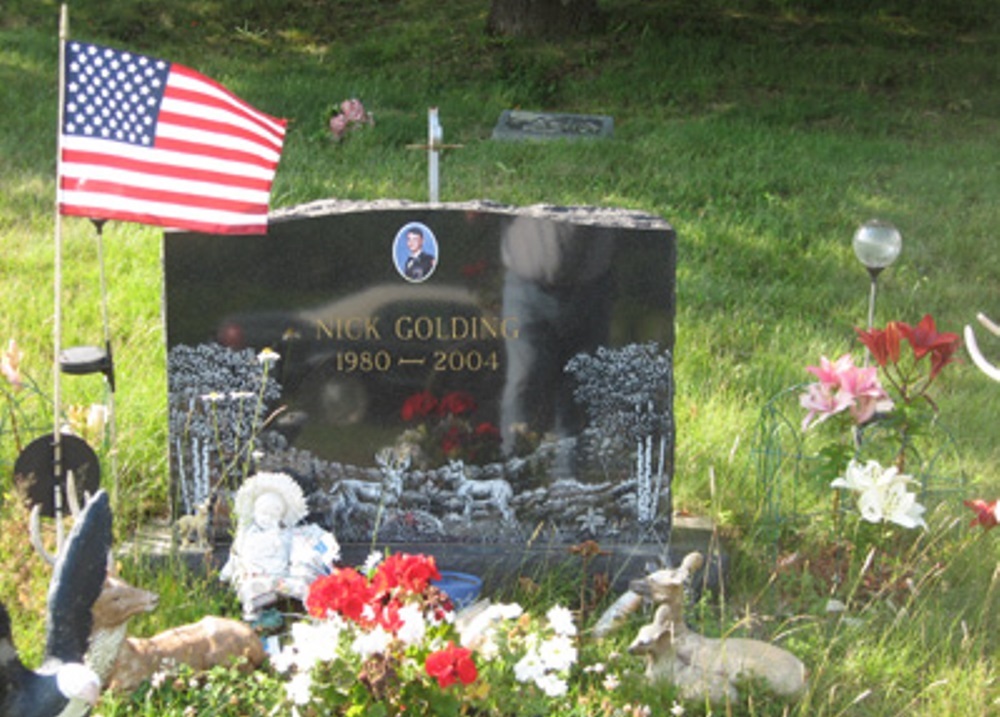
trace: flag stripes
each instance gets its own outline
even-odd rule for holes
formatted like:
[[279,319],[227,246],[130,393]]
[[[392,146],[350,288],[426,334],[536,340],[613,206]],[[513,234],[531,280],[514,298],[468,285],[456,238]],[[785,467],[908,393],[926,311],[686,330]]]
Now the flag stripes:
[[285,122],[258,111],[214,81],[178,64],[86,43],[69,42],[66,49],[64,121],[60,137],[59,180],[59,207],[62,214],[129,221],[215,233],[265,233],[270,192],[285,136]]

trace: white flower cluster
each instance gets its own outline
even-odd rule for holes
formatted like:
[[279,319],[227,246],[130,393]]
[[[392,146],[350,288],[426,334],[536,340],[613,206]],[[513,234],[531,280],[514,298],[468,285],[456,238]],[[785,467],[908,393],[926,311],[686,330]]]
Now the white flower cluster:
[[[356,657],[362,660],[388,652],[392,644],[401,644],[404,649],[422,644],[428,636],[428,629],[454,616],[450,612],[444,617],[424,613],[418,605],[406,604],[399,608],[398,616],[402,624],[394,634],[377,625],[370,629],[358,629],[356,624],[333,613],[322,620],[310,620],[293,623],[289,639],[279,652],[271,657],[271,665],[280,673],[293,673],[285,686],[287,696],[296,705],[307,705],[312,698],[312,671],[318,664]],[[370,607],[366,607],[365,619],[374,620],[375,616]],[[442,645],[430,644],[431,649],[436,649]],[[430,643],[438,642],[436,637]]]
[[572,615],[568,609],[560,606],[554,606],[546,614],[553,635],[544,639],[534,633],[529,636],[527,653],[514,665],[515,678],[521,683],[534,683],[547,697],[561,697],[568,692],[567,674],[577,660],[578,653],[572,637],[576,635],[576,629]]
[[891,522],[906,528],[927,527],[923,515],[925,508],[917,502],[916,495],[907,489],[908,484],[915,482],[911,476],[899,473],[895,466],[884,468],[876,461],[868,461],[864,464],[852,459],[848,465],[845,475],[837,478],[831,483],[831,487],[847,489],[858,494],[858,508],[862,518],[870,523]]
[[346,623],[337,616],[322,621],[298,622],[291,624],[291,640],[276,654],[271,656],[271,664],[279,672],[295,671],[293,675],[286,685],[286,693],[295,705],[305,705],[311,700],[312,678],[312,670],[319,663],[337,659],[341,633],[346,627]]

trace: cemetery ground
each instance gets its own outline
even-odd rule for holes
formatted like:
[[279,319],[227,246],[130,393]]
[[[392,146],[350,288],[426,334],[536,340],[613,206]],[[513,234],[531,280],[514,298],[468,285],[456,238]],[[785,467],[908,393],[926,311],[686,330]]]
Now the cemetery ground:
[[[948,449],[933,469],[946,488],[924,496],[926,529],[863,522],[823,471],[803,471],[780,525],[765,524],[758,433],[762,409],[786,388],[815,379],[804,368],[851,351],[859,363],[864,354],[854,331],[867,316],[868,278],[850,249],[857,225],[874,216],[890,220],[903,232],[903,255],[880,279],[875,325],[933,315],[939,331],[960,333],[980,310],[999,318],[1000,96],[995,92],[1000,21],[992,2],[707,2],[647,3],[608,0],[606,30],[591,36],[544,42],[486,37],[481,31],[489,3],[479,0],[304,4],[232,2],[223,10],[196,3],[124,1],[111,8],[71,8],[71,36],[167,57],[216,78],[257,107],[292,120],[271,203],[278,208],[326,197],[426,199],[426,156],[406,147],[425,138],[427,106],[438,106],[446,142],[463,145],[442,158],[441,199],[626,207],[663,216],[678,234],[674,509],[712,519],[732,561],[723,591],[692,606],[687,620],[704,634],[760,637],[792,650],[810,669],[807,691],[795,701],[778,700],[753,683],[727,704],[681,701],[670,687],[643,685],[641,660],[621,653],[649,615],[639,615],[605,644],[588,638],[588,628],[614,595],[598,599],[577,561],[569,574],[534,574],[494,596],[542,616],[555,602],[585,612],[570,692],[564,698],[527,702],[519,684],[496,682],[492,705],[531,705],[537,714],[658,714],[770,715],[981,715],[999,712],[1000,533],[975,526],[963,500],[1000,498],[996,412],[1000,391],[960,352],[930,389],[939,411],[935,440]],[[55,4],[14,1],[0,20],[0,79],[6,111],[0,138],[0,340],[16,339],[23,375],[37,381],[39,392],[3,387],[0,429],[2,507],[0,599],[12,612],[16,641],[29,663],[41,655],[47,569],[26,544],[25,517],[12,498],[11,469],[20,444],[50,430],[57,33]],[[105,229],[112,334],[117,365],[116,436],[98,444],[106,477],[117,471],[116,537],[125,543],[140,524],[167,513],[166,387],[159,230],[114,222]],[[263,670],[180,677],[130,697],[105,697],[95,715],[289,714],[282,676]],[[212,613],[237,616],[238,603],[210,574],[123,555],[121,571],[133,583],[161,593],[157,611],[132,623],[131,634],[147,634]],[[66,221],[64,345],[93,344],[101,337],[96,250],[89,222]],[[497,115],[507,108],[614,115],[615,137],[594,143],[500,143],[488,139]],[[361,99],[376,121],[335,143],[326,128],[330,110],[351,96]],[[108,400],[99,378],[66,377],[63,406],[86,406]],[[986,355],[1000,359],[1000,345],[978,332]],[[784,407],[795,426],[802,419],[793,392]]]

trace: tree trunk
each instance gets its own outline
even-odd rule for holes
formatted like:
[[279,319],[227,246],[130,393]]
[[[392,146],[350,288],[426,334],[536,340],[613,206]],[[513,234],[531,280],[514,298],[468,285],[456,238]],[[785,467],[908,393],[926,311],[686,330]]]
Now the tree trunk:
[[602,17],[597,4],[597,0],[493,0],[487,22],[487,30],[488,34],[517,37],[554,37],[592,31],[599,29]]

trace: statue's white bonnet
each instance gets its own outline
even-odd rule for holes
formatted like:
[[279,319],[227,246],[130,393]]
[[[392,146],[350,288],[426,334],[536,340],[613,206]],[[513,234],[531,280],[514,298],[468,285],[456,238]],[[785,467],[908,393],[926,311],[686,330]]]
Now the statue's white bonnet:
[[235,499],[235,511],[239,526],[249,526],[254,520],[254,507],[257,499],[264,494],[272,493],[281,498],[285,506],[285,510],[281,520],[282,527],[293,527],[307,515],[308,510],[302,489],[292,477],[283,473],[274,473],[262,472],[248,478],[237,492]]

